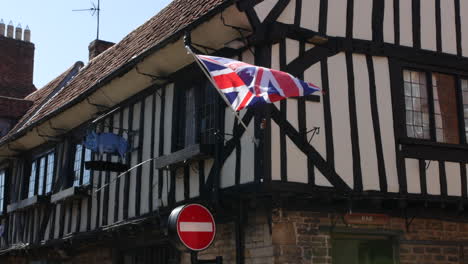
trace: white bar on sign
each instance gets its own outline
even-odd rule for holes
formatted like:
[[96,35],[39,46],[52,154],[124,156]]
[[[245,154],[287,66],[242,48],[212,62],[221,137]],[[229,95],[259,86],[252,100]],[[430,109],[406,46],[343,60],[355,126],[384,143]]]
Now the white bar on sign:
[[211,222],[180,222],[179,224],[179,228],[181,232],[213,232],[213,226]]

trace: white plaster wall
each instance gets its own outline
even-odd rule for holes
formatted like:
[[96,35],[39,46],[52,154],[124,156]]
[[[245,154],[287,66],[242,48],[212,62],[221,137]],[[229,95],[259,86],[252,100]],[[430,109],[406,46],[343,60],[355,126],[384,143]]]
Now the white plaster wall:
[[407,183],[407,187],[408,193],[419,194],[421,193],[420,172],[419,174],[419,161],[416,159],[405,159],[406,175]]
[[353,28],[353,37],[359,39],[372,40],[372,16],[373,0],[359,0],[354,2]]
[[398,174],[396,162],[396,154],[393,121],[393,114],[391,96],[391,90],[389,68],[388,59],[384,57],[373,57],[375,76],[377,102],[380,125],[380,130],[382,142],[382,146],[386,172],[387,186],[388,192],[399,192]]
[[332,121],[334,145],[335,167],[337,173],[352,189],[354,185],[353,172],[353,160],[351,143],[351,135],[349,115],[348,88],[347,71],[345,57],[344,53],[340,53],[328,59],[329,77],[329,91]]

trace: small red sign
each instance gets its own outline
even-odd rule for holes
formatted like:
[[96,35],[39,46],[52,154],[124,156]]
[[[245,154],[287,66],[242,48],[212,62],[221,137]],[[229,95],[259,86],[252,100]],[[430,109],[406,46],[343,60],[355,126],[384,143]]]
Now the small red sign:
[[353,213],[349,214],[346,214],[344,217],[345,222],[348,224],[352,224],[371,225],[384,225],[388,223],[389,221],[389,217],[388,215],[380,214],[357,213]]
[[214,239],[216,231],[216,225],[213,217],[209,210],[203,206],[198,204],[190,204],[182,207],[178,213],[176,222],[177,234],[181,242],[189,249],[195,251],[200,251],[209,247]]

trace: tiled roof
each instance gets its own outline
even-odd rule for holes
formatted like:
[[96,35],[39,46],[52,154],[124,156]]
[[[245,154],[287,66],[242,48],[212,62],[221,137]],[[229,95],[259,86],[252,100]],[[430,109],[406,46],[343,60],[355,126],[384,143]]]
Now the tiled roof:
[[[28,121],[29,125],[34,125],[34,123],[46,118],[55,112],[71,106],[70,102],[92,89],[101,81],[126,64],[149,49],[159,44],[173,35],[202,17],[215,8],[226,2],[232,2],[232,0],[173,0],[169,5],[152,18],[129,34],[118,43],[90,61],[67,86],[35,114],[34,118]],[[42,94],[50,92],[46,89],[41,89],[27,97],[32,98],[42,98],[47,96]],[[48,84],[46,88],[53,85]],[[24,118],[31,118],[27,116],[31,111]],[[60,77],[53,81],[56,82]],[[12,130],[13,133],[19,132]]]

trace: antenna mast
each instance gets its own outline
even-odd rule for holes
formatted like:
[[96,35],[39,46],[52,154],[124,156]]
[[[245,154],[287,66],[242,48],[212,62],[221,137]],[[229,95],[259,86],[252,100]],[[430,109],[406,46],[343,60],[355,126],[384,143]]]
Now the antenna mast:
[[100,5],[100,0],[97,0],[97,7],[93,1],[92,3],[92,7],[87,9],[75,9],[71,11],[90,11],[92,16],[95,16],[93,15],[97,14],[97,26],[96,39],[99,39],[100,21],[100,10],[101,12]]

